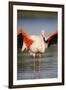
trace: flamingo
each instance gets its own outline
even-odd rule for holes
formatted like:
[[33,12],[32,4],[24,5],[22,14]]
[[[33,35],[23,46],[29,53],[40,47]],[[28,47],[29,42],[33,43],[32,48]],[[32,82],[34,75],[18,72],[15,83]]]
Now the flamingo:
[[23,29],[19,29],[17,33],[17,38],[18,36],[17,40],[18,38],[17,42],[18,40],[18,45],[17,45],[19,50],[20,48],[22,51],[23,52],[26,48],[26,50],[29,49],[30,56],[31,54],[34,58],[39,52],[39,56],[41,56],[41,54],[45,52],[46,49],[52,45],[57,43],[58,33],[59,32],[55,32],[51,33],[48,37],[45,36],[45,32],[42,30],[40,34],[41,35],[27,35],[24,31]]
[[[18,50],[21,50],[22,52],[26,49],[27,51],[29,49],[30,56],[31,54],[34,58],[34,73],[35,71],[35,57],[39,52],[39,56],[41,56],[41,54],[45,52],[45,50],[51,46],[52,45],[57,43],[58,33],[59,32],[55,32],[51,33],[48,37],[45,36],[45,32],[42,30],[40,34],[41,35],[27,35],[24,31],[23,29],[19,29],[17,32],[17,44]],[[40,59],[39,61],[39,73],[40,71]]]

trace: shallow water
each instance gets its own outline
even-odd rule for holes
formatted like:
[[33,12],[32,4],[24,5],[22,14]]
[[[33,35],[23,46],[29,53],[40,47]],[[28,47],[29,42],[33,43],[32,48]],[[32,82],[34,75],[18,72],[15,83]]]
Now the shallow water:
[[40,79],[44,78],[42,79],[47,78],[56,78],[58,73],[57,71],[58,65],[58,61],[57,63],[58,59],[57,60],[58,57],[57,50],[57,46],[53,46],[51,47],[45,50],[47,51],[43,54],[42,55],[41,57],[37,56],[35,57],[37,58],[33,58],[33,57],[28,54],[30,53],[25,52],[27,53],[23,52],[25,53],[22,52],[19,52],[17,58],[17,78],[18,80],[33,79]]

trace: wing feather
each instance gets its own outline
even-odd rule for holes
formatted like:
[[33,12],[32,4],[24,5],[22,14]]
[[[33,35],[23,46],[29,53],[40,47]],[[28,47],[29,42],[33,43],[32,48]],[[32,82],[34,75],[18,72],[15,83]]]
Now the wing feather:
[[28,49],[30,46],[33,42],[32,38],[31,40],[30,38],[24,31],[22,28],[20,29],[18,29],[17,32],[17,40],[18,46],[17,44],[18,48],[20,48],[21,49],[23,45],[23,41]]
[[58,32],[53,32],[52,34],[48,36],[47,40],[48,44],[48,47],[54,44],[57,44],[58,38]]

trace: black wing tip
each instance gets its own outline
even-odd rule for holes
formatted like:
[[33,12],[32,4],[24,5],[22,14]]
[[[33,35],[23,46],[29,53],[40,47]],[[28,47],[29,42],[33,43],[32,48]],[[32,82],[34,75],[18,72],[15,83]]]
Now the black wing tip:
[[56,45],[58,42],[58,34],[56,34],[50,37],[52,38],[49,40],[48,41],[48,47],[53,46],[51,45]]
[[17,48],[19,52],[22,48],[23,44],[23,37],[21,33],[17,35]]

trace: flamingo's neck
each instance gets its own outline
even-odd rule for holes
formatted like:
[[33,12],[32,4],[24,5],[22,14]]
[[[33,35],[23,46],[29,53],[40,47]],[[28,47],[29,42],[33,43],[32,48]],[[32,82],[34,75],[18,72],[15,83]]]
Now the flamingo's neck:
[[44,43],[48,43],[48,42],[44,33],[42,31],[41,35],[43,39]]
[[47,43],[48,43],[48,40],[47,42],[46,37],[43,37],[44,42]]

